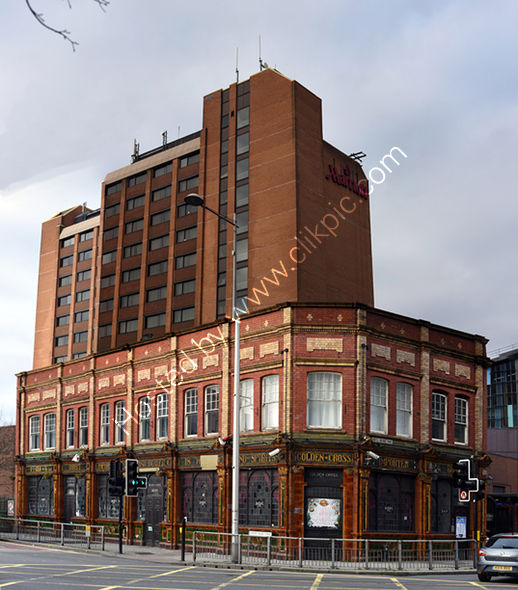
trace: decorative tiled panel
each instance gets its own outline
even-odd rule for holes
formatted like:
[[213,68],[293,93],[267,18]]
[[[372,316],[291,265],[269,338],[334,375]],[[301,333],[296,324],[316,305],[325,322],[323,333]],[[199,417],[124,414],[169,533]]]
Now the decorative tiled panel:
[[151,377],[151,371],[150,367],[145,369],[139,370],[137,373],[137,381],[139,382],[145,380],[149,380]]
[[213,355],[209,355],[204,357],[202,363],[204,369],[210,367],[215,366],[217,367],[219,363],[219,357],[218,353]]
[[471,379],[471,370],[469,366],[455,364],[455,376],[458,377],[463,377],[467,379]]
[[279,352],[279,343],[277,342],[273,342],[271,343],[261,344],[260,346],[260,350],[259,354],[260,358],[262,358],[267,355],[274,354],[278,354]]
[[308,338],[306,344],[306,348],[308,352],[316,350],[333,350],[337,352],[343,352],[343,340],[340,338]]
[[254,358],[254,347],[248,347],[244,348],[240,348],[240,359],[243,360],[253,360]]
[[378,357],[386,359],[389,362],[391,358],[391,351],[390,347],[378,344],[371,344],[371,353],[372,357]]
[[447,361],[439,359],[434,359],[433,362],[433,370],[439,372],[443,372],[448,375],[450,374],[450,363]]
[[396,353],[396,362],[401,364],[402,363],[406,363],[414,367],[415,367],[416,363],[416,358],[415,353],[410,352],[401,350],[397,350]]

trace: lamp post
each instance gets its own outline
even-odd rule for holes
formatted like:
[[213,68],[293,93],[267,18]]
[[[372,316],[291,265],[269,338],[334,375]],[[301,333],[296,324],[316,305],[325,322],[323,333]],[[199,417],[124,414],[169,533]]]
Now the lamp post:
[[195,193],[191,193],[185,197],[184,202],[192,206],[204,208],[233,226],[233,279],[232,302],[232,317],[234,324],[234,335],[235,339],[234,350],[234,376],[233,409],[232,456],[232,493],[231,516],[231,555],[233,563],[239,563],[239,475],[240,453],[240,337],[240,320],[237,311],[237,298],[236,265],[237,261],[236,250],[237,227],[235,211],[233,221],[207,206],[203,197]]

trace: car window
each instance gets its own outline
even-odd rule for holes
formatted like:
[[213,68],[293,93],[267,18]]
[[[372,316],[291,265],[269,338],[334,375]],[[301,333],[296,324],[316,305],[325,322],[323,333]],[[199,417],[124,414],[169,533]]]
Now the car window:
[[489,539],[488,544],[487,542],[487,547],[501,548],[514,549],[518,549],[518,538],[510,537],[497,537]]

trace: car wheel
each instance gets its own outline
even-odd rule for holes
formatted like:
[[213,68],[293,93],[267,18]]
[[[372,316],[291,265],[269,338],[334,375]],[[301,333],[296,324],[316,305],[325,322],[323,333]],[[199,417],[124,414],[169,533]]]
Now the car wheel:
[[478,577],[479,581],[485,582],[489,582],[491,579],[491,575],[485,572],[481,572],[483,573],[478,573]]

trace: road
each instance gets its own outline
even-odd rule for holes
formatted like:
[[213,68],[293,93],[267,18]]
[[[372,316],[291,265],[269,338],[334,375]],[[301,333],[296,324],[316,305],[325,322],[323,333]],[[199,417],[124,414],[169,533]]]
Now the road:
[[207,568],[201,567],[154,563],[141,559],[68,551],[43,547],[36,547],[0,541],[0,589],[7,588],[14,590],[76,590],[81,589],[92,590],[263,590],[347,590],[458,590],[480,588],[485,589],[518,590],[518,580],[503,578],[487,583],[480,583],[474,574],[413,576],[375,575],[356,575],[337,573],[321,573]]

